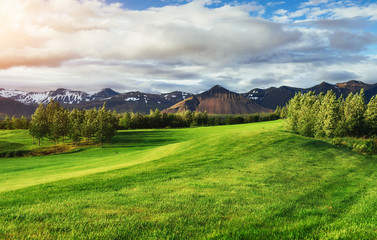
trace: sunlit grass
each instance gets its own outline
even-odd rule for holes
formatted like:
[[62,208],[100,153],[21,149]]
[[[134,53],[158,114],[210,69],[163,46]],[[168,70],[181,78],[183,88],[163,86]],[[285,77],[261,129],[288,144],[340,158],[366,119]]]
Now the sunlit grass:
[[173,130],[121,131],[111,143],[102,148],[87,148],[75,153],[43,157],[0,159],[0,238],[47,238],[164,239],[236,239],[325,238],[372,239],[377,238],[376,228],[377,192],[376,158],[357,154],[347,149],[285,132],[281,128],[281,121],[240,125]]

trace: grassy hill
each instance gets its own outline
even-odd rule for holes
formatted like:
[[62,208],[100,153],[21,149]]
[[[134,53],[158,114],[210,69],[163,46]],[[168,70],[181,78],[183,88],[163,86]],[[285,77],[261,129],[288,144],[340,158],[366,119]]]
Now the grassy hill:
[[287,133],[282,130],[280,121],[228,126],[182,129],[127,131],[119,132],[112,143],[101,148],[82,148],[72,153],[40,157],[0,159],[0,239],[32,238],[43,239],[137,239],[266,239],[293,238],[336,239],[340,238],[355,239],[377,239],[377,157],[366,156],[313,139]]

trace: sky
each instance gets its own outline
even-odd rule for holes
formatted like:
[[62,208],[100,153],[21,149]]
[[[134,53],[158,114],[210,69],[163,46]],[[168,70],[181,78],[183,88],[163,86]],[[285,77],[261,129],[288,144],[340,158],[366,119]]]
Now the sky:
[[267,1],[174,0],[0,0],[0,88],[15,89],[27,91],[42,91],[63,88],[93,92],[109,87],[119,92],[134,91],[161,93],[177,90],[196,93],[206,90],[217,84],[237,92],[247,92],[252,89],[285,86],[310,87],[325,81],[333,84],[350,80],[358,80],[368,83],[377,83],[377,1],[338,0]]

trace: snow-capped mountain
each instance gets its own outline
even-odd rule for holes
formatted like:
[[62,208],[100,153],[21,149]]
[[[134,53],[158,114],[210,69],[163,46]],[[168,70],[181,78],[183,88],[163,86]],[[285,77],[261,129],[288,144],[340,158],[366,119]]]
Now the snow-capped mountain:
[[86,103],[94,101],[101,101],[110,100],[114,98],[122,98],[126,102],[142,102],[146,104],[150,101],[152,101],[158,104],[166,103],[169,104],[172,102],[178,102],[183,100],[192,95],[188,93],[178,91],[164,94],[153,94],[138,92],[130,92],[122,94],[115,91],[109,88],[103,89],[97,93],[93,94],[92,95],[82,91],[77,91],[61,88],[54,91],[38,92],[26,92],[18,90],[12,90],[0,88],[0,97],[9,98],[28,105],[33,104],[48,103],[53,100],[62,104],[77,104]]
[[145,93],[137,91],[133,91],[111,96],[104,95],[100,98],[93,96],[93,100],[75,105],[71,105],[72,107],[76,107],[80,109],[84,109],[97,108],[102,106],[105,101],[106,103],[106,107],[110,109],[115,110],[118,112],[130,112],[149,113],[151,109],[158,109],[162,110],[171,106],[193,95],[193,94],[183,92],[179,91],[161,94],[157,94]]
[[[183,92],[173,92],[161,94],[154,94],[139,92],[133,92],[119,93],[109,88],[106,88],[94,94],[89,94],[85,92],[60,88],[54,91],[38,92],[27,92],[16,90],[11,90],[0,88],[0,98],[8,99],[17,102],[24,104],[34,110],[38,103],[46,104],[53,100],[70,109],[76,108],[81,109],[100,108],[106,102],[107,108],[120,112],[133,111],[131,112],[149,113],[150,109],[158,109],[162,110],[171,106],[193,95],[192,94]],[[2,104],[0,100],[0,108],[4,108]]]
[[81,91],[77,91],[66,89],[60,88],[54,91],[38,92],[31,92],[27,93],[22,91],[16,90],[10,90],[2,88],[0,90],[0,97],[9,98],[28,105],[32,104],[47,103],[51,100],[64,104],[78,104],[82,102],[89,101],[93,98],[90,94]]
[[101,99],[110,98],[114,96],[119,95],[120,93],[115,91],[110,88],[105,88],[103,89],[97,93],[96,93],[91,96],[91,100],[97,99]]
[[28,93],[18,90],[12,90],[1,88],[0,89],[0,97],[8,98],[12,98],[20,95],[25,95]]
[[38,92],[27,92],[16,90],[11,90],[0,88],[0,120],[6,114],[20,116],[22,115],[30,117],[39,103],[47,104],[51,99],[62,104],[66,108],[71,109],[75,108],[82,109],[100,108],[106,101],[106,107],[111,110],[115,110],[119,113],[126,112],[130,112],[149,113],[151,109],[167,110],[164,112],[175,112],[181,109],[185,109],[206,111],[210,113],[246,113],[262,111],[262,109],[274,109],[278,106],[283,106],[298,92],[305,93],[309,91],[313,91],[317,94],[331,90],[336,94],[345,97],[350,93],[358,92],[363,88],[367,102],[373,96],[377,94],[377,84],[368,84],[358,81],[353,80],[347,82],[335,84],[335,85],[323,82],[310,88],[299,88],[284,86],[278,88],[272,87],[265,89],[256,88],[246,93],[240,94],[235,93],[221,87],[217,86],[205,92],[196,95],[179,91],[161,94],[153,94],[140,92],[136,91],[123,93],[119,93],[107,88],[103,89],[97,93],[93,94],[61,88],[54,91]]

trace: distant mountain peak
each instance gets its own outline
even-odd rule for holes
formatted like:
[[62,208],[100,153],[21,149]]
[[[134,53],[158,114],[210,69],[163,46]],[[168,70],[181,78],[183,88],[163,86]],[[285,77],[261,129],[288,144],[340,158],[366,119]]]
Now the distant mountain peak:
[[346,83],[350,84],[364,84],[364,82],[356,80],[351,80]]
[[103,88],[99,91],[102,92],[115,92],[116,93],[113,89],[109,88]]
[[326,85],[324,86],[329,85],[333,85],[325,81],[323,81],[318,85]]
[[207,92],[212,93],[226,93],[230,92],[229,90],[219,85],[215,85],[215,86],[208,90]]
[[356,80],[351,80],[346,82],[340,83],[335,84],[338,86],[345,86],[343,85],[352,86],[359,86],[368,85],[364,83],[364,82]]
[[56,89],[56,91],[66,91],[68,89],[64,88],[60,88]]
[[92,95],[94,96],[91,97],[101,98],[105,98],[115,96],[120,94],[120,93],[115,91],[110,88],[102,88],[104,89],[100,89],[102,90]]
[[373,87],[374,85],[367,84],[361,81],[354,80],[350,80],[350,81],[342,83],[337,83],[336,85],[337,87],[345,90],[349,92],[354,92],[354,93],[359,91],[362,89],[367,90]]

